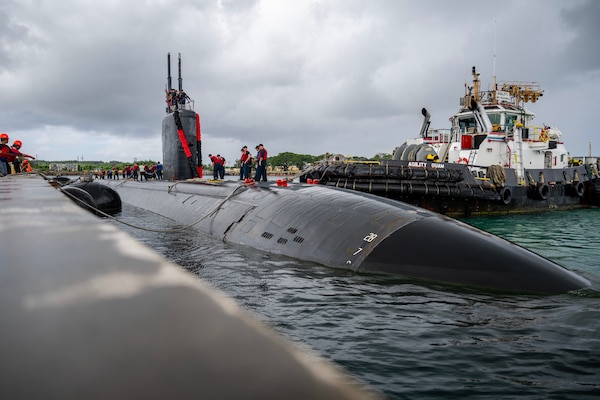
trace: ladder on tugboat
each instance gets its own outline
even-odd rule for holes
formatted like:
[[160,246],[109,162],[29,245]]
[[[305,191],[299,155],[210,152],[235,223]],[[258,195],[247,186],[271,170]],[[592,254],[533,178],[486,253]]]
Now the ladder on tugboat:
[[450,143],[444,143],[442,146],[442,153],[440,158],[440,162],[448,162],[448,158],[449,154]]
[[469,154],[467,165],[473,165],[474,160],[476,155],[476,150],[471,150]]

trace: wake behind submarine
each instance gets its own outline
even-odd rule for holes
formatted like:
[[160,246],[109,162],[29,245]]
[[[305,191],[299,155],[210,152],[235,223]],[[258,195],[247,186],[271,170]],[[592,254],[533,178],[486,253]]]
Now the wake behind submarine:
[[[170,98],[162,131],[164,175],[167,181],[106,181],[120,196],[122,201],[165,217],[225,242],[247,246],[262,251],[317,263],[329,267],[363,273],[389,273],[422,280],[510,292],[556,294],[589,287],[589,281],[549,260],[510,242],[463,223],[405,203],[354,191],[320,185],[302,184],[277,185],[273,182],[243,183],[236,181],[202,181],[201,135],[199,115],[191,109],[193,102],[174,103]],[[172,92],[170,72],[170,56],[168,56],[168,93]],[[180,67],[179,91],[182,92]]]

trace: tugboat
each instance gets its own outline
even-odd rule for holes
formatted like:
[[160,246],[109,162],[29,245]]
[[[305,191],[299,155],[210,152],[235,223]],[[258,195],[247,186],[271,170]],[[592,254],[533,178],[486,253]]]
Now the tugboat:
[[562,140],[562,132],[555,127],[533,125],[535,114],[525,107],[525,103],[538,101],[544,92],[536,82],[494,82],[493,90],[481,91],[478,71],[472,67],[473,86],[465,86],[465,96],[460,100],[460,111],[451,117],[452,129],[430,129],[430,113],[423,107],[424,120],[418,137],[407,141],[393,150],[393,160],[365,161],[352,161],[340,155],[332,156],[305,169],[300,177],[300,182],[310,182],[366,192],[402,201],[453,217],[578,208],[600,205],[599,159],[593,157],[571,158]]

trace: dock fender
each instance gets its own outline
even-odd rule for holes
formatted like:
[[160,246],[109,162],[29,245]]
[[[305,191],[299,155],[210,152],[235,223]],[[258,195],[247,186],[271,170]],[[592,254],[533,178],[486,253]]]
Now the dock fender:
[[537,183],[536,197],[541,200],[546,200],[548,197],[550,193],[550,188],[548,184],[546,183]]
[[578,197],[582,197],[584,194],[585,190],[585,186],[583,182],[579,181],[579,182],[574,183],[572,187],[573,193],[574,196]]
[[504,187],[501,188],[499,192],[500,196],[500,200],[502,204],[507,205],[511,204],[512,198],[512,192],[510,187]]

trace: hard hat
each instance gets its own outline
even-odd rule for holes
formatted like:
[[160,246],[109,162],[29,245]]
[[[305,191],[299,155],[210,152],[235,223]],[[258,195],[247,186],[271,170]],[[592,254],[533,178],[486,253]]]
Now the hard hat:
[[3,133],[1,134],[0,135],[0,139],[9,139],[9,138],[8,134],[4,133]]
[[426,159],[429,160],[433,160],[434,158],[433,154],[427,154]]
[[14,145],[21,147],[22,146],[22,142],[19,140],[15,140],[13,145]]

